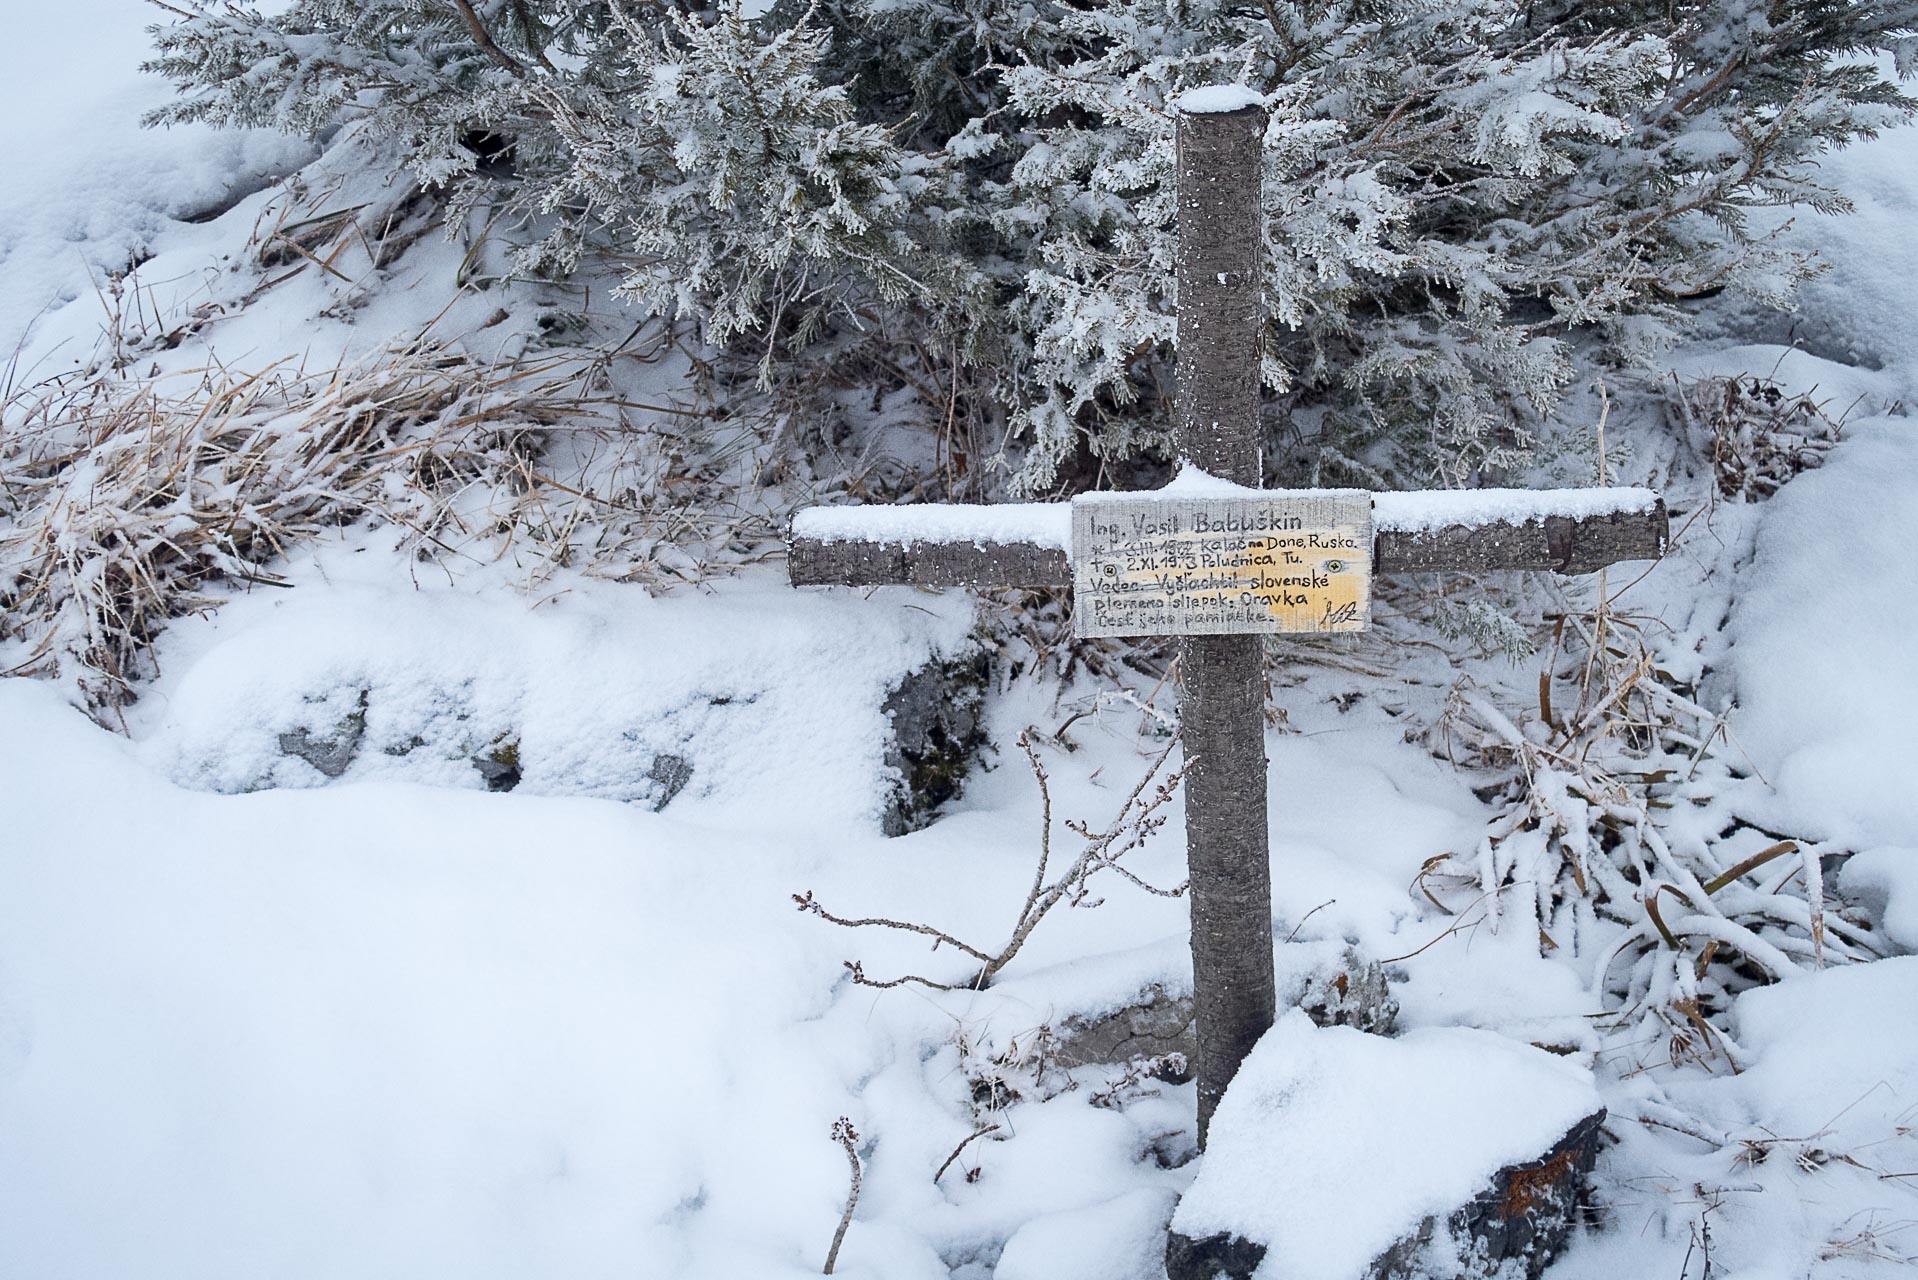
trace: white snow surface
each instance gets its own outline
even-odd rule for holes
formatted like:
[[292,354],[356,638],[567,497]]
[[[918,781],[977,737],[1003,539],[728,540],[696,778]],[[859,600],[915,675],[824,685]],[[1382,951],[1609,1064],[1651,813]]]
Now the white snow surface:
[[1918,1100],[1918,956],[1899,956],[1875,963],[1827,970],[1802,981],[1748,991],[1737,1000],[1735,1026],[1743,1045],[1757,1054],[1757,1062],[1737,1079],[1736,1091],[1783,1136],[1821,1143],[1834,1152],[1882,1147],[1908,1125]]
[[1240,84],[1220,84],[1187,90],[1176,99],[1175,107],[1178,111],[1190,114],[1222,114],[1260,105],[1264,102],[1264,96],[1248,86]]
[[[586,800],[516,799],[386,782],[230,797],[181,792],[139,765],[134,752],[58,704],[49,687],[0,681],[8,819],[0,866],[0,1273],[11,1277],[792,1276],[818,1273],[820,1233],[843,1196],[844,1158],[823,1136],[836,1096],[874,1066],[844,1053],[823,1024],[840,939],[792,930],[783,893],[818,867],[823,848],[806,839],[724,840],[638,808]],[[944,1276],[924,1244],[900,1249],[882,1228],[855,1234],[844,1261],[849,1275]],[[82,767],[99,789],[84,805],[66,787]]]
[[1781,818],[1858,849],[1884,843],[1908,843],[1918,828],[1918,789],[1911,787],[1912,747],[1918,721],[1918,664],[1913,661],[1913,637],[1918,635],[1918,561],[1912,553],[1912,513],[1918,510],[1918,433],[1907,418],[1860,422],[1824,468],[1798,477],[1771,499],[1729,628],[1740,701],[1731,729],[1777,791]]
[[[139,116],[171,98],[170,85],[134,70],[150,54],[143,28],[166,15],[135,0],[63,0],[58,4],[8,6],[6,40],[0,40],[0,153],[7,157],[8,177],[0,196],[0,362],[5,363],[41,318],[83,300],[91,328],[102,312],[91,303],[113,275],[150,252],[157,236],[183,216],[200,214],[312,157],[310,145],[275,133],[204,128],[142,129]],[[49,373],[69,366],[91,347],[75,344],[25,372]]]
[[[1078,1211],[1040,1218],[1020,1228],[1008,1242],[992,1274],[995,1280],[1165,1280],[1162,1259],[1164,1231],[1176,1200],[1170,1189],[1142,1188]],[[1136,1259],[1134,1267],[1113,1271],[1111,1242],[1124,1242],[1119,1256]]]
[[1541,1157],[1573,1127],[1602,1106],[1588,1070],[1492,1032],[1460,1027],[1422,1029],[1391,1040],[1344,1027],[1317,1028],[1303,1012],[1292,1009],[1260,1040],[1218,1106],[1201,1172],[1173,1214],[1172,1229],[1196,1239],[1224,1231],[1269,1247],[1256,1280],[1355,1280],[1380,1252],[1417,1230],[1426,1217],[1449,1214],[1487,1186],[1498,1168]]

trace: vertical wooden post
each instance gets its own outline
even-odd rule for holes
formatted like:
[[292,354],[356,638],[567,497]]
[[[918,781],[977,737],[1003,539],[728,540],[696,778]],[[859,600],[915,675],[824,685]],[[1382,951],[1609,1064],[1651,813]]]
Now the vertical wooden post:
[[[1275,1020],[1274,965],[1266,809],[1263,639],[1255,635],[1185,636],[1180,664],[1182,741],[1188,763],[1185,785],[1196,1025],[1199,1140],[1203,1144],[1217,1103],[1246,1055]],[[1178,284],[1177,439],[1182,458],[1214,475],[1254,488],[1262,484],[1258,423],[1262,258],[1261,154],[1267,113],[1228,90],[1205,90],[1182,99],[1177,119]]]

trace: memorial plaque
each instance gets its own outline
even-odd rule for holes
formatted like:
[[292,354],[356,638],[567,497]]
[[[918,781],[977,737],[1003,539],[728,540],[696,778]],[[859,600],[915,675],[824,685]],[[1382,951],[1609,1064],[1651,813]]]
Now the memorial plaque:
[[1358,631],[1368,626],[1373,531],[1371,494],[1356,490],[1318,490],[1306,492],[1265,491],[1258,494],[1166,497],[1149,494],[1085,494],[1073,501],[1072,557],[1075,631],[1079,636],[1188,635],[1243,633],[1328,633]]

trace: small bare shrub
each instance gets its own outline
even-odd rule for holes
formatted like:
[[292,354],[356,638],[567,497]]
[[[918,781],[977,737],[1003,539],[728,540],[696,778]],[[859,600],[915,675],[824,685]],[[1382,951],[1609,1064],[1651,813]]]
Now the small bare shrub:
[[884,980],[868,977],[857,959],[845,962],[854,983],[880,988],[913,984],[937,990],[982,989],[1018,954],[1040,922],[1062,901],[1076,907],[1097,907],[1104,899],[1091,896],[1090,880],[1108,870],[1137,887],[1159,896],[1176,897],[1186,892],[1186,883],[1170,888],[1154,887],[1120,864],[1124,856],[1142,846],[1167,820],[1162,810],[1176,793],[1184,770],[1170,772],[1148,796],[1147,791],[1172,751],[1177,739],[1165,747],[1125,800],[1113,822],[1096,833],[1083,822],[1067,820],[1066,827],[1085,841],[1083,849],[1064,871],[1054,873],[1051,865],[1053,816],[1048,774],[1027,730],[1018,740],[1039,785],[1042,801],[1040,853],[1030,889],[1005,942],[996,951],[983,950],[933,926],[887,918],[846,918],[830,912],[808,892],[792,896],[799,909],[846,928],[885,928],[930,937],[935,950],[945,945],[963,953],[981,966],[964,981],[945,983],[912,973]]
[[[1665,1045],[1672,1061],[1722,1059],[1736,1068],[1743,1056],[1718,1019],[1739,990],[1827,963],[1873,958],[1879,946],[1864,926],[1827,903],[1820,861],[1836,848],[1767,831],[1746,813],[1764,785],[1741,764],[1723,717],[1706,710],[1653,661],[1642,631],[1648,620],[1614,613],[1603,602],[1594,612],[1561,614],[1540,683],[1537,714],[1516,721],[1468,683],[1460,683],[1433,735],[1443,751],[1478,774],[1478,789],[1498,810],[1473,849],[1448,852],[1428,860],[1417,886],[1432,903],[1461,917],[1447,934],[1482,924],[1533,932],[1541,949],[1586,962],[1594,990],[1617,1010],[1615,1028],[1630,1041]],[[1687,821],[1672,824],[1666,814],[1681,809]]]
[[1686,439],[1710,461],[1718,493],[1725,498],[1755,499],[1769,497],[1793,476],[1821,465],[1840,437],[1841,421],[1829,415],[1825,404],[1809,394],[1792,394],[1775,381],[1752,374],[1682,381],[1674,377],[1665,394],[1665,413]]

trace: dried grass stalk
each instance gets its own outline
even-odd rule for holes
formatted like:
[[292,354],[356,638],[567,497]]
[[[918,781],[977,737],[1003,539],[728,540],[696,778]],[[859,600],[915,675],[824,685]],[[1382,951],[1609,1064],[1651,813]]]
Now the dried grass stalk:
[[[509,554],[536,574],[567,566],[643,582],[686,578],[774,553],[780,512],[743,510],[689,442],[630,428],[618,402],[592,392],[594,361],[571,353],[488,365],[434,343],[414,342],[318,371],[284,362],[250,373],[215,366],[171,375],[130,374],[113,362],[13,392],[0,405],[0,638],[23,642],[7,674],[67,674],[96,713],[130,701],[153,640],[170,618],[212,606],[235,585],[283,585],[272,567],[297,545],[359,520],[399,528],[408,547],[423,558],[491,560]],[[550,445],[563,437],[566,473],[546,464]]]

